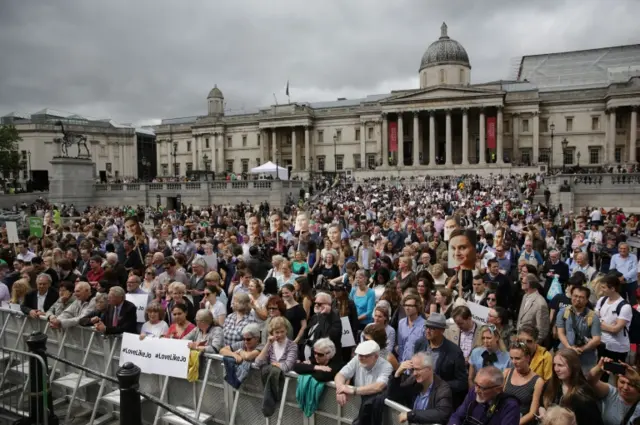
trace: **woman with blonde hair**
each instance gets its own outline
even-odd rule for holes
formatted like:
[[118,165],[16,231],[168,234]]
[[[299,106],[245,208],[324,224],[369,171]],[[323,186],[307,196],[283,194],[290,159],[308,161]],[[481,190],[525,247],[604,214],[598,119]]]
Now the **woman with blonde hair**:
[[31,291],[31,286],[29,280],[23,278],[16,281],[12,286],[11,294],[11,298],[10,302],[13,304],[23,304],[26,294]]
[[474,384],[475,374],[481,369],[488,366],[493,366],[503,371],[507,368],[512,366],[509,354],[506,349],[499,332],[494,325],[485,325],[480,328],[476,335],[475,347],[471,352],[469,359],[469,384],[471,388]]
[[577,425],[577,422],[575,413],[568,409],[560,406],[553,406],[546,411],[542,420],[542,425]]
[[169,328],[166,322],[163,320],[165,312],[161,304],[152,301],[147,307],[145,311],[148,320],[142,326],[140,337],[141,340],[148,336],[154,337],[158,338],[166,334]]
[[180,282],[176,281],[169,284],[169,293],[171,298],[167,304],[166,313],[166,317],[165,319],[170,326],[173,322],[173,317],[172,313],[175,305],[180,304],[185,306],[186,318],[189,322],[193,322],[195,318],[195,310],[193,304],[186,296],[186,285]]
[[228,298],[223,288],[221,275],[215,271],[209,271],[205,276],[205,286],[215,286],[219,288],[220,292],[218,295],[219,299],[223,304],[228,305]]

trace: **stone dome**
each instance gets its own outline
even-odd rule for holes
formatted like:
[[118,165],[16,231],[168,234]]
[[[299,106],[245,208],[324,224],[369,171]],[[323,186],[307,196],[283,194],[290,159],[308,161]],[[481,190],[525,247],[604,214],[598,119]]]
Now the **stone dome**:
[[208,99],[215,98],[224,98],[224,97],[221,91],[217,86],[218,85],[214,85],[214,88],[209,92]]
[[454,64],[466,66],[471,68],[467,52],[460,43],[450,38],[447,33],[447,27],[446,23],[443,23],[441,29],[441,37],[430,45],[424,54],[421,61],[420,70],[431,66],[447,64]]

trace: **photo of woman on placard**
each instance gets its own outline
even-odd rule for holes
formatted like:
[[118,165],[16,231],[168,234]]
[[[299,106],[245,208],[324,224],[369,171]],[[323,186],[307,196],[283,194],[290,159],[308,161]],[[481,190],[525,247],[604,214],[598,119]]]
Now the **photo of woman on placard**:
[[467,292],[472,288],[473,272],[475,270],[477,255],[476,246],[477,238],[475,230],[458,230],[452,231],[448,249],[449,259],[449,268],[453,268],[457,270],[457,279],[462,288],[463,292]]

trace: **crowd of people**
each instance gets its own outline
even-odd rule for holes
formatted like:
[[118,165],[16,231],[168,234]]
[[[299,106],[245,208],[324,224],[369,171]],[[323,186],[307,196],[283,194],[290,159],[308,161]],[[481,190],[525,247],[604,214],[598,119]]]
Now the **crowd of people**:
[[[281,397],[281,376],[289,371],[298,373],[298,403],[308,416],[317,408],[325,383],[333,381],[340,406],[357,395],[360,401],[357,424],[381,424],[385,397],[412,409],[398,418],[401,423],[496,424],[626,425],[640,423],[640,379],[632,348],[640,341],[637,305],[638,260],[627,238],[638,235],[637,216],[616,209],[605,211],[596,207],[574,212],[546,202],[533,204],[534,195],[543,188],[544,176],[497,176],[481,179],[473,176],[428,178],[408,181],[322,182],[308,201],[275,210],[268,203],[157,210],[146,207],[88,208],[66,225],[53,224],[51,206],[41,200],[36,208],[44,214],[44,237],[26,236],[14,249],[4,232],[0,244],[0,302],[19,306],[24,315],[47,320],[53,329],[86,326],[105,334],[135,333],[141,338],[186,339],[191,350],[223,355],[226,382],[238,389],[252,368],[259,368],[264,386],[263,415],[272,416]],[[147,294],[145,323],[137,323],[136,306],[127,299],[127,294]]]

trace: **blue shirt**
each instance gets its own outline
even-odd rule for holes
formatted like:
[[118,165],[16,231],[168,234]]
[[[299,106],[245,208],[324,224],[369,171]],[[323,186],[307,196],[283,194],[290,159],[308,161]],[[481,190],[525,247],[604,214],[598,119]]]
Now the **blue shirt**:
[[424,330],[425,320],[422,316],[418,316],[414,322],[412,327],[409,327],[407,316],[401,320],[398,325],[397,337],[399,361],[400,362],[411,359],[414,353],[414,348],[416,341],[424,335]]
[[618,254],[616,254],[611,257],[610,270],[614,269],[618,271],[623,274],[626,282],[637,282],[637,266],[638,262],[637,258],[634,254],[630,254],[624,259]]
[[[476,372],[480,370],[483,366],[483,359],[482,355],[487,349],[481,346],[482,347],[477,347],[472,350],[469,360],[469,364],[473,366]],[[496,367],[502,371],[512,366],[510,358],[509,353],[504,351],[497,351],[496,354],[498,361],[492,364]]]
[[369,288],[364,296],[357,296],[357,288],[354,286],[351,291],[349,297],[355,304],[358,316],[367,314],[364,320],[359,320],[360,323],[365,325],[371,323],[373,320],[373,312],[375,308],[375,291]]
[[428,407],[428,403],[429,397],[433,387],[433,381],[429,387],[428,387],[427,391],[423,393],[421,392],[416,398],[414,402],[413,410],[426,410]]

